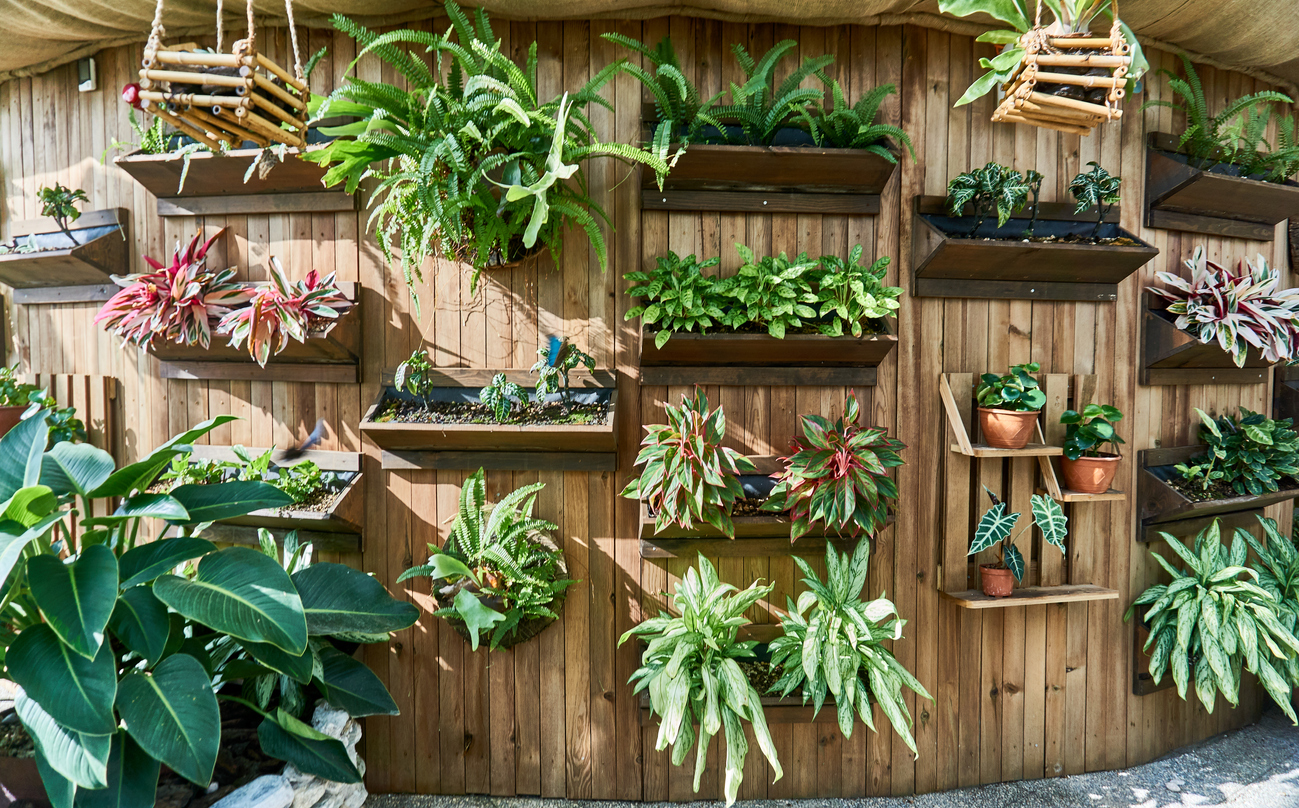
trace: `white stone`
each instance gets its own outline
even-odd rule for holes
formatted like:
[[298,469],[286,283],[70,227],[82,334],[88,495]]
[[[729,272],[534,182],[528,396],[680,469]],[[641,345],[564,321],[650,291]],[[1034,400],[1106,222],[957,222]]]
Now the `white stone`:
[[335,708],[324,700],[317,703],[313,716],[312,723],[313,728],[329,736],[343,740],[345,736],[347,724],[353,720],[345,711]]
[[293,808],[310,808],[318,802],[325,794],[328,789],[328,782],[313,776],[308,776],[306,780],[294,784],[294,796],[292,802]]
[[294,803],[294,790],[282,775],[266,775],[256,779],[231,793],[216,803],[212,808],[288,808]]
[[367,792],[363,783],[358,783],[345,787],[342,808],[361,808],[368,796]]

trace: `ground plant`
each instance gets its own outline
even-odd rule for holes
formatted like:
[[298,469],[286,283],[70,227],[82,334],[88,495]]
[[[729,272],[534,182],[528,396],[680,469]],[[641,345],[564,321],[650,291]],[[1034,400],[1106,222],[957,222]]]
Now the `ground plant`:
[[398,582],[414,577],[432,577],[438,604],[437,616],[462,623],[468,633],[472,649],[476,651],[484,636],[493,651],[526,621],[559,619],[555,609],[567,588],[576,582],[562,577],[562,552],[541,538],[558,526],[533,516],[537,496],[544,484],[533,484],[514,490],[493,506],[487,503],[485,473],[480,467],[462,486],[458,511],[445,545],[428,544],[429,562],[403,572]]
[[56,183],[53,187],[41,187],[38,192],[38,200],[41,204],[41,215],[53,219],[63,234],[75,245],[79,244],[68,225],[80,218],[81,213],[76,207],[76,203],[84,203],[89,201],[85,191],[80,189],[71,189]]
[[852,555],[839,553],[828,543],[825,555],[826,576],[823,580],[802,558],[794,557],[807,588],[796,601],[787,597],[787,611],[781,622],[783,634],[771,643],[771,668],[781,674],[773,689],[785,697],[801,687],[804,705],[810,700],[818,714],[828,696],[833,698],[840,730],[847,739],[853,734],[855,714],[874,732],[873,706],[878,704],[890,724],[915,755],[916,747],[911,731],[912,719],[903,696],[904,687],[931,701],[932,695],[892,654],[885,642],[901,640],[905,620],[898,618],[896,606],[885,597],[865,602],[860,599],[867,582],[870,553],[869,539],[861,539]]
[[394,377],[394,387],[413,396],[422,403],[425,410],[429,409],[430,401],[435,384],[434,374],[435,368],[426,349],[421,348],[413,352],[411,356],[398,365]]
[[865,332],[864,323],[893,316],[900,307],[899,299],[903,291],[900,287],[888,287],[884,282],[891,259],[887,256],[882,256],[869,266],[860,263],[863,253],[862,244],[853,246],[846,261],[837,255],[829,254],[821,256],[820,269],[813,272],[816,285],[817,322],[822,334],[829,336],[841,336],[846,332],[860,338]]
[[1031,375],[1040,371],[1040,363],[1032,362],[1011,366],[1009,374],[1002,376],[994,374],[983,374],[976,392],[979,407],[1016,411],[1039,411],[1045,406],[1046,396],[1035,377]]
[[1091,170],[1077,174],[1070,183],[1069,190],[1076,200],[1075,214],[1080,214],[1092,208],[1096,209],[1096,223],[1090,238],[1097,239],[1105,217],[1120,200],[1119,192],[1122,178],[1112,175],[1095,161],[1089,161]]
[[570,374],[579,367],[585,367],[588,373],[595,373],[595,360],[590,356],[566,340],[551,336],[549,344],[538,348],[538,360],[530,370],[539,377],[534,388],[536,401],[540,404],[544,403],[548,396],[558,394],[565,410],[572,402]]
[[718,282],[717,289],[724,299],[720,324],[736,331],[748,323],[763,324],[769,335],[782,340],[787,331],[800,328],[819,314],[813,306],[818,300],[810,277],[804,278],[815,270],[819,263],[808,258],[806,251],[791,261],[783,251],[777,256],[756,257],[746,246],[735,244],[742,263],[736,273]]
[[1201,421],[1200,438],[1208,447],[1208,452],[1174,468],[1187,483],[1206,494],[1215,488],[1224,489],[1237,496],[1255,496],[1278,491],[1281,485],[1292,488],[1299,484],[1299,434],[1293,430],[1291,419],[1273,420],[1241,406],[1239,415],[1212,417],[1196,407],[1196,412]]
[[505,373],[499,373],[494,375],[489,384],[480,390],[479,395],[480,402],[489,408],[496,422],[503,423],[509,420],[515,409],[516,404],[521,407],[526,406],[528,402],[528,395],[522,386],[508,379]]
[[719,258],[713,258],[700,262],[693,254],[683,258],[670,251],[667,256],[657,257],[655,268],[647,272],[635,271],[624,274],[624,278],[634,284],[627,290],[630,296],[643,298],[644,303],[633,307],[626,312],[625,319],[641,317],[644,329],[655,328],[655,346],[661,350],[674,333],[697,331],[703,333],[723,318],[724,297],[717,289],[716,279],[702,272],[721,263]]
[[688,568],[670,598],[679,616],[664,612],[637,625],[620,637],[619,646],[637,635],[647,641],[640,668],[629,678],[637,694],[648,691],[652,713],[660,716],[655,750],[660,751],[671,746],[673,765],[681,765],[693,746],[695,750],[694,790],[698,792],[712,737],[722,733],[725,754],[723,792],[727,807],[735,803],[743,777],[748,744],[742,723],[749,722],[757,744],[774,772],[773,783],[784,775],[767,726],[759,695],[739,663],[753,658],[756,642],[737,640],[738,629],[749,622],[743,614],[774,588],[757,580],[743,591],[720,581],[712,564],[701,554],[696,568]]
[[975,223],[966,236],[972,238],[976,237],[985,220],[995,214],[999,227],[1004,226],[1013,214],[1024,208],[1030,192],[1035,189],[1025,177],[1017,171],[994,162],[990,162],[982,168],[960,174],[949,183],[947,191],[947,205],[952,217],[961,217],[967,204],[973,204]]
[[1067,409],[1060,417],[1060,423],[1066,425],[1066,434],[1063,446],[1064,456],[1071,460],[1077,460],[1083,457],[1097,457],[1101,455],[1101,447],[1110,444],[1116,453],[1119,445],[1125,442],[1117,433],[1114,424],[1123,418],[1123,413],[1114,406],[1089,403],[1079,412]]
[[1126,612],[1125,620],[1130,619],[1140,606],[1149,606],[1141,618],[1149,634],[1143,650],[1149,654],[1149,672],[1156,685],[1170,671],[1179,696],[1185,701],[1188,686],[1193,682],[1198,699],[1211,714],[1219,691],[1232,706],[1237,705],[1242,669],[1254,673],[1277,705],[1295,722],[1296,716],[1291,704],[1291,685],[1285,675],[1287,660],[1299,653],[1299,639],[1283,625],[1280,605],[1272,593],[1258,584],[1260,574],[1247,565],[1249,542],[1239,529],[1229,549],[1223,544],[1218,519],[1197,534],[1190,548],[1171,534],[1161,533],[1165,545],[1175,554],[1180,565],[1152,549],[1151,556],[1172,578],[1171,583],[1152,586],[1140,594]]
[[[967,555],[971,556],[995,548],[1000,560],[996,567],[1010,570],[1017,582],[1021,582],[1025,572],[1024,556],[1014,542],[1032,527],[1028,523],[1016,533],[1014,529],[1020,518],[1020,513],[1007,513],[1007,505],[985,486],[984,488],[993,505],[980,519]],[[1033,522],[1046,542],[1064,554],[1068,522],[1060,504],[1046,495],[1034,494],[1030,500]]]

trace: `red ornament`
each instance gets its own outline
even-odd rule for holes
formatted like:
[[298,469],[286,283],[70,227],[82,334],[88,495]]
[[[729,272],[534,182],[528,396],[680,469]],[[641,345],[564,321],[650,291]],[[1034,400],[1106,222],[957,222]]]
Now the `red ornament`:
[[121,96],[123,101],[138,110],[143,111],[143,106],[140,94],[141,89],[138,83],[132,83],[127,85],[122,89]]

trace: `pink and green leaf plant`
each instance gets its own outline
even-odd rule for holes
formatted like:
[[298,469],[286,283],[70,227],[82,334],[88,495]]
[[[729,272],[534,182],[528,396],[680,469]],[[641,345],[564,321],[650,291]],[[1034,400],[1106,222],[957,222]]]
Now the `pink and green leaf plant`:
[[1157,272],[1157,277],[1166,284],[1165,288],[1150,287],[1149,291],[1169,301],[1167,312],[1177,315],[1176,326],[1196,337],[1201,343],[1208,344],[1216,340],[1221,348],[1232,355],[1237,367],[1243,366],[1251,347],[1257,349],[1268,362],[1293,362],[1299,359],[1299,288],[1278,289],[1281,279],[1280,272],[1269,267],[1263,255],[1259,254],[1254,262],[1242,260],[1234,273],[1208,260],[1203,246],[1199,246],[1185,263],[1192,273],[1189,280],[1169,272]]
[[250,298],[250,289],[234,280],[235,268],[211,271],[207,267],[208,250],[224,232],[223,228],[200,245],[202,234],[196,234],[182,254],[178,241],[170,265],[165,265],[147,256],[143,258],[153,271],[113,277],[114,282],[124,288],[106,302],[94,322],[122,337],[125,342],[148,348],[158,339],[189,345],[209,346],[213,322]]
[[304,280],[290,283],[278,258],[270,257],[272,281],[253,289],[248,305],[230,312],[218,323],[217,334],[230,336],[230,346],[238,348],[246,341],[249,353],[263,368],[273,352],[277,355],[286,348],[290,338],[304,343],[310,333],[322,330],[353,306],[336,284],[335,272],[323,277],[315,270],[310,271]]

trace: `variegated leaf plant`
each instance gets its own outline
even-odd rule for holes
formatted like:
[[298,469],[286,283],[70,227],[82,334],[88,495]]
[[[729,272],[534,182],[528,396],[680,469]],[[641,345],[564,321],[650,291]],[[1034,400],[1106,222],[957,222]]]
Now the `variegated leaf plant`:
[[[1012,537],[1012,533],[1020,518],[1020,513],[1007,513],[1007,505],[985,486],[984,488],[993,504],[979,521],[967,555],[971,556],[998,546],[1002,566],[1011,571],[1017,582],[1021,582],[1025,571],[1025,562],[1022,553],[1015,544],[1015,540],[1030,528],[1028,524]],[[1047,543],[1057,548],[1063,554],[1065,550],[1064,542],[1067,535],[1067,519],[1059,503],[1045,495],[1033,495],[1030,502],[1033,519]]]
[[305,342],[310,334],[326,326],[351,308],[352,304],[338,287],[334,272],[324,277],[312,269],[304,280],[290,283],[277,257],[270,258],[272,281],[256,288],[248,305],[226,315],[219,323],[216,333],[230,336],[230,346],[238,348],[246,341],[250,354],[263,368],[273,352],[278,354],[287,347],[289,339]]

